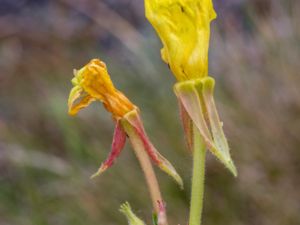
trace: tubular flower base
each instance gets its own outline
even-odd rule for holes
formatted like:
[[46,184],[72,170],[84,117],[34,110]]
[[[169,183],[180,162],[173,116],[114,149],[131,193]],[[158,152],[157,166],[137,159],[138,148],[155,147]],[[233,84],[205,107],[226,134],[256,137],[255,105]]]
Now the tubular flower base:
[[101,165],[97,172],[91,177],[94,177],[100,174],[113,165],[114,161],[120,154],[125,144],[127,135],[132,142],[134,138],[138,138],[143,145],[142,148],[148,155],[152,161],[156,165],[176,180],[181,187],[183,186],[182,180],[170,162],[159,153],[150,141],[145,132],[142,121],[140,117],[138,107],[131,103],[125,95],[115,88],[106,69],[106,65],[101,61],[97,59],[93,59],[88,64],[78,71],[75,71],[75,76],[72,81],[74,86],[70,93],[68,104],[69,108],[69,114],[73,115],[77,114],[79,110],[88,106],[92,102],[97,100],[102,102],[107,111],[111,112],[114,120],[116,124],[112,144],[111,151],[107,158]]
[[234,176],[236,176],[237,172],[229,152],[229,147],[222,128],[222,123],[219,118],[217,110],[215,105],[213,96],[214,86],[215,83],[213,78],[209,77],[186,81],[175,84],[174,89],[176,95],[177,95],[179,103],[181,107],[181,115],[186,136],[190,147],[193,145],[193,132],[190,124],[193,122],[198,129],[202,139],[203,139],[208,149],[231,171]]

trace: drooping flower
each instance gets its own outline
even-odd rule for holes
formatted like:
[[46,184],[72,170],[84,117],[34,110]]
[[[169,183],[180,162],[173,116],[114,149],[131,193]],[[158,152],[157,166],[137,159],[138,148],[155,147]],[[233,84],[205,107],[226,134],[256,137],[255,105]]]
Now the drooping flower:
[[110,112],[115,119],[120,119],[127,113],[131,111],[136,108],[125,95],[116,89],[113,84],[107,71],[106,64],[98,59],[92,59],[89,63],[79,70],[74,70],[74,78],[72,79],[72,83],[74,86],[70,93],[68,102],[69,112],[70,115],[76,115],[79,110],[88,106],[92,102],[96,100],[101,101],[106,109]]
[[208,76],[208,53],[210,34],[210,22],[217,17],[214,10],[212,0],[145,0],[145,7],[146,17],[153,26],[162,42],[161,57],[167,64],[179,82],[174,85],[174,92],[178,98],[184,130],[189,148],[193,145],[192,125],[195,124],[199,131],[201,136],[209,150],[236,176],[236,169],[231,158],[228,145],[214,101],[213,95],[214,87],[214,79]]
[[115,124],[115,129],[110,153],[108,157],[101,165],[97,172],[91,177],[94,177],[100,174],[113,165],[114,161],[120,154],[125,144],[127,137],[132,141],[136,138],[138,138],[142,144],[143,150],[146,151],[154,164],[171,176],[182,186],[182,180],[170,162],[159,153],[148,138],[141,119],[138,107],[133,104],[124,94],[115,88],[107,71],[106,64],[98,59],[92,59],[89,63],[79,70],[74,70],[75,77],[72,80],[73,87],[70,93],[68,102],[69,114],[71,115],[75,115],[82,109],[88,106],[91,102],[96,101],[102,102],[107,111],[111,113]]

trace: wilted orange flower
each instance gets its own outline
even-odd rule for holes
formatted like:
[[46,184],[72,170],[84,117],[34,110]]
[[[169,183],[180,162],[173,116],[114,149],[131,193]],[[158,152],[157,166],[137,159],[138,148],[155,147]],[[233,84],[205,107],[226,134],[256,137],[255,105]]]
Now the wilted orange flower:
[[82,109],[86,107],[93,101],[98,101],[102,102],[107,111],[111,113],[116,123],[111,152],[105,162],[101,164],[100,168],[93,176],[93,177],[100,174],[112,165],[114,161],[119,155],[124,146],[127,136],[131,141],[136,138],[138,138],[142,144],[144,149],[155,164],[164,171],[171,176],[182,186],[182,180],[170,162],[161,155],[152,144],[147,136],[141,119],[139,113],[139,109],[121,92],[115,88],[107,71],[106,64],[98,59],[94,59],[78,71],[74,70],[75,77],[72,80],[73,87],[70,93],[68,102],[69,114],[71,115],[75,115]]
[[[79,70],[74,70],[75,77],[72,79],[72,83],[74,86],[71,91],[68,103],[70,115],[75,115],[81,108],[85,108],[87,106],[93,101],[97,100],[101,101],[107,110],[112,113],[113,117],[117,119],[123,117],[127,113],[134,109],[135,107],[128,99],[124,94],[117,90],[114,86],[107,71],[106,64],[98,59],[92,59],[89,63]],[[78,101],[76,104],[76,100]]]

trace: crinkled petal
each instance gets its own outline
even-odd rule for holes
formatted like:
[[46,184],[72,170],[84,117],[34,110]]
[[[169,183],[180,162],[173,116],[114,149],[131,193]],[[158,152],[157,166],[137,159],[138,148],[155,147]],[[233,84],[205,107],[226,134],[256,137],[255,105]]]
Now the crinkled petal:
[[74,86],[70,92],[68,100],[68,111],[70,115],[76,115],[80,109],[87,107],[91,102],[95,101],[95,98],[94,98],[87,93],[83,91],[83,89],[79,86]]
[[163,46],[161,53],[163,61],[167,63],[174,74],[179,81],[207,76],[208,68],[208,53],[210,33],[210,22],[217,16],[213,8],[212,0],[145,0],[145,12],[148,20],[156,31],[162,42]]
[[[175,92],[177,96],[180,100],[192,120],[197,127],[207,147],[236,177],[236,170],[234,166],[233,162],[230,156],[229,151],[228,145],[226,139],[220,139],[218,135],[220,131],[216,125],[216,121],[218,121],[218,117],[215,117],[215,106],[211,101],[207,104],[208,97],[208,93],[206,92],[205,100],[202,93],[203,91],[203,85],[202,81],[206,78],[202,79],[177,83],[174,87]],[[214,132],[210,132],[210,126],[214,126],[213,131]],[[219,140],[217,145],[216,138]],[[207,109],[208,106],[211,109]],[[212,116],[214,117],[212,120]],[[208,120],[207,122],[206,117]]]
[[107,169],[112,166],[115,160],[120,154],[125,144],[126,140],[126,134],[121,125],[120,121],[119,119],[116,123],[113,139],[112,144],[111,151],[108,157],[101,165],[97,172],[93,175],[90,177],[93,178],[99,175],[105,171]]
[[[125,129],[130,138],[139,138],[143,144],[144,149],[152,160],[157,166],[168,174],[175,179],[175,181],[179,184],[182,189],[183,187],[183,183],[181,177],[180,177],[175,169],[169,161],[159,153],[148,138],[137,110],[132,110],[132,111],[126,114],[123,119],[129,124],[125,123],[125,127],[128,125],[135,129]],[[134,134],[131,133],[133,130]]]

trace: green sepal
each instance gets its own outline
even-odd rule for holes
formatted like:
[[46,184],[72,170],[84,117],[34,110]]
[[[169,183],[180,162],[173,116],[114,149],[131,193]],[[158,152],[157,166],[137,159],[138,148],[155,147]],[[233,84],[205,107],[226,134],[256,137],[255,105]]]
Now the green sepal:
[[127,202],[126,202],[124,203],[120,206],[120,212],[124,214],[126,217],[129,225],[144,225],[146,224],[133,213],[129,203]]
[[227,168],[231,171],[234,176],[237,176],[237,172],[229,152],[229,147],[225,136],[222,127],[214,101],[213,95],[214,85],[214,79],[210,77],[203,78],[181,82],[175,84],[174,89],[175,93],[199,131],[199,132],[207,147],[225,166]]

